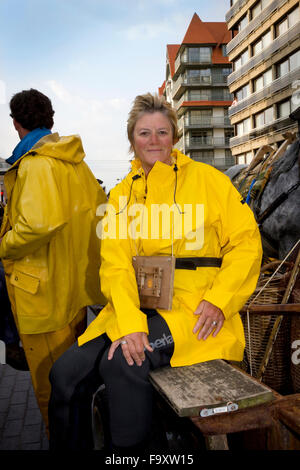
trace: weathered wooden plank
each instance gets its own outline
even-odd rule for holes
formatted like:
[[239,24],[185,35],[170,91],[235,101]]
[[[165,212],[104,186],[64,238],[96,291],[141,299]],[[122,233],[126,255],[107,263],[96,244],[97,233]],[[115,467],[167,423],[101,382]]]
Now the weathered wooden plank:
[[273,395],[272,390],[255,380],[253,378],[222,360],[214,360],[185,367],[179,367],[175,368],[167,367],[155,370],[150,373],[150,380],[154,386],[159,392],[169,403],[179,416],[197,416],[201,410],[224,407],[230,402],[237,404],[239,409],[258,405],[269,401],[273,399]]
[[282,314],[283,313],[299,313],[300,315],[300,303],[296,303],[294,304],[261,304],[251,305],[248,309],[247,307],[243,307],[240,312],[242,314],[246,314],[248,310],[249,312],[250,313],[261,314],[263,315],[270,314],[270,315],[278,313]]
[[224,435],[211,435],[205,436],[205,441],[207,450],[229,450],[229,448],[226,434],[222,434]]

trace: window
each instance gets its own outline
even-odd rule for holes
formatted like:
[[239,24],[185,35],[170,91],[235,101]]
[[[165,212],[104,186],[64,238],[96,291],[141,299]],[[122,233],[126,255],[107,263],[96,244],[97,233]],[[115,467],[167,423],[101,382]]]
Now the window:
[[213,150],[204,150],[202,151],[195,151],[191,152],[191,158],[195,160],[196,161],[200,161],[208,163],[208,162],[213,163],[214,157],[214,155]]
[[187,74],[188,78],[188,81],[193,84],[207,83],[211,83],[211,79],[210,70],[208,69],[204,69],[200,70],[200,69],[195,70],[191,69],[192,70],[188,70]]
[[250,90],[249,83],[247,84],[241,88],[236,92],[236,97],[238,101],[240,101],[250,95]]
[[209,47],[190,47],[188,51],[188,56],[189,62],[196,63],[207,62],[211,62],[211,48]]
[[252,160],[252,151],[241,154],[237,156],[237,163],[240,164],[249,164]]
[[211,144],[212,142],[212,131],[200,131],[196,130],[191,132],[191,143],[198,144]]
[[266,7],[271,0],[260,0],[260,1],[256,3],[256,4],[251,10],[251,19],[252,19],[259,15],[262,10]]
[[300,50],[298,50],[289,57],[289,68],[291,72],[293,70],[300,66]]
[[192,101],[206,101],[211,100],[211,90],[209,89],[204,89],[202,90],[190,90],[189,93],[189,100]]
[[277,78],[281,77],[289,72],[293,71],[295,69],[300,66],[300,50],[296,51],[292,55],[285,59],[276,66],[276,74]]
[[267,108],[263,111],[259,113],[257,113],[254,117],[254,126],[255,128],[263,126],[272,122],[274,118],[273,113],[273,108],[272,106],[268,108]]
[[211,123],[212,111],[211,109],[207,109],[205,110],[191,110],[189,113],[190,125],[194,125],[209,124]]
[[226,45],[222,45],[222,53],[223,57],[227,57],[227,52]]
[[255,92],[259,91],[272,82],[272,69],[270,68],[254,80],[254,92]]
[[277,104],[277,118],[284,118],[289,116],[291,112],[292,112],[298,107],[298,103],[294,102],[298,100],[291,100],[289,99]]
[[231,68],[227,67],[226,68],[222,68],[222,75],[227,77],[230,73],[231,75],[231,70],[232,72]]
[[299,7],[298,7],[293,10],[283,19],[276,25],[276,35],[277,37],[284,33],[298,22],[300,18],[299,11]]
[[286,60],[285,60],[279,64],[278,64],[276,68],[277,68],[277,78],[278,78],[288,73],[289,71],[289,62],[287,58]]
[[231,130],[226,130],[224,131],[225,137],[225,143],[228,144],[229,144],[230,138],[232,138],[234,136],[234,132],[233,129],[229,129]]
[[246,118],[248,119],[245,119],[239,123],[237,123],[236,128],[236,135],[239,136],[243,135],[249,132],[250,132],[250,118]]
[[263,35],[261,37],[257,42],[255,42],[252,48],[252,54],[253,56],[259,53],[260,52],[270,44],[272,39],[271,34],[271,30],[269,30]]
[[285,100],[287,101],[282,102],[277,105],[277,117],[280,118],[286,117],[289,116],[290,112],[290,100]]
[[210,69],[191,69],[187,71],[187,76],[186,74],[185,78],[187,77],[189,82],[192,84],[209,83],[211,83],[211,73]]
[[211,93],[211,99],[214,101],[232,101],[233,98],[232,95],[227,88],[215,88],[217,89],[213,89]]
[[238,32],[239,32],[246,27],[248,23],[248,18],[246,14],[240,21],[237,26],[238,26]]
[[248,49],[246,49],[239,57],[239,58],[234,61],[234,70],[236,70],[238,69],[242,66],[247,62],[249,58]]

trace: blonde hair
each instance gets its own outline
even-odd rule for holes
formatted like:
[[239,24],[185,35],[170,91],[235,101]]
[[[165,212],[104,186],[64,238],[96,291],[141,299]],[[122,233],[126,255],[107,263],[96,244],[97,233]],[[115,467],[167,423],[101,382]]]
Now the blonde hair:
[[173,134],[173,145],[178,141],[178,133],[177,118],[176,111],[172,108],[171,104],[166,101],[165,98],[156,94],[147,93],[147,94],[137,96],[133,102],[133,106],[129,114],[127,125],[127,133],[130,144],[130,152],[134,152],[133,141],[133,135],[135,126],[138,120],[143,114],[147,113],[151,113],[160,112],[166,116],[169,120],[172,128]]

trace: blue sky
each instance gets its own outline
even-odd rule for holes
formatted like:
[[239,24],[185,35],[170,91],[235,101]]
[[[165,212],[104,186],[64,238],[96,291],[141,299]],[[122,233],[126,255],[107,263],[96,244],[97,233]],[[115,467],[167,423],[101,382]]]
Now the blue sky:
[[7,158],[18,141],[18,137],[13,128],[9,113],[8,102],[13,94],[24,89],[36,88],[49,96],[55,110],[55,125],[52,131],[58,131],[61,135],[80,134],[82,138],[87,160],[97,177],[103,179],[107,187],[111,187],[128,169],[128,144],[126,136],[126,120],[132,101],[137,94],[156,91],[165,78],[166,44],[180,43],[195,11],[203,21],[225,21],[225,15],[229,8],[230,0],[54,0],[0,0],[0,158]]

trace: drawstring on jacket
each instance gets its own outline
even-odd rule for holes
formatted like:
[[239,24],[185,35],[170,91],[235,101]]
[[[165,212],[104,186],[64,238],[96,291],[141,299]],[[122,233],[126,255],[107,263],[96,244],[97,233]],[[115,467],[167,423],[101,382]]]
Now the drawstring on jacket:
[[122,209],[118,212],[115,214],[118,215],[124,211],[128,205],[130,201],[131,198],[132,188],[134,181],[142,177],[139,175],[135,175],[132,177],[132,181],[131,183],[129,197],[127,202],[123,209]]
[[177,182],[177,176],[178,168],[176,162],[174,165],[173,171],[174,169],[175,175],[175,179],[174,196],[174,202],[178,210],[181,215],[185,213],[181,211],[176,201]]
[[[181,211],[176,201],[177,181],[177,176],[178,168],[176,162],[173,169],[175,173],[175,183],[173,199],[174,197],[174,203],[176,206],[180,214],[184,214],[185,213]],[[130,188],[129,197],[127,202],[123,209],[122,209],[118,212],[115,214],[117,215],[121,214],[127,207],[128,206],[131,199],[132,189],[134,181],[142,177],[139,175],[134,175],[132,178],[132,180]]]

